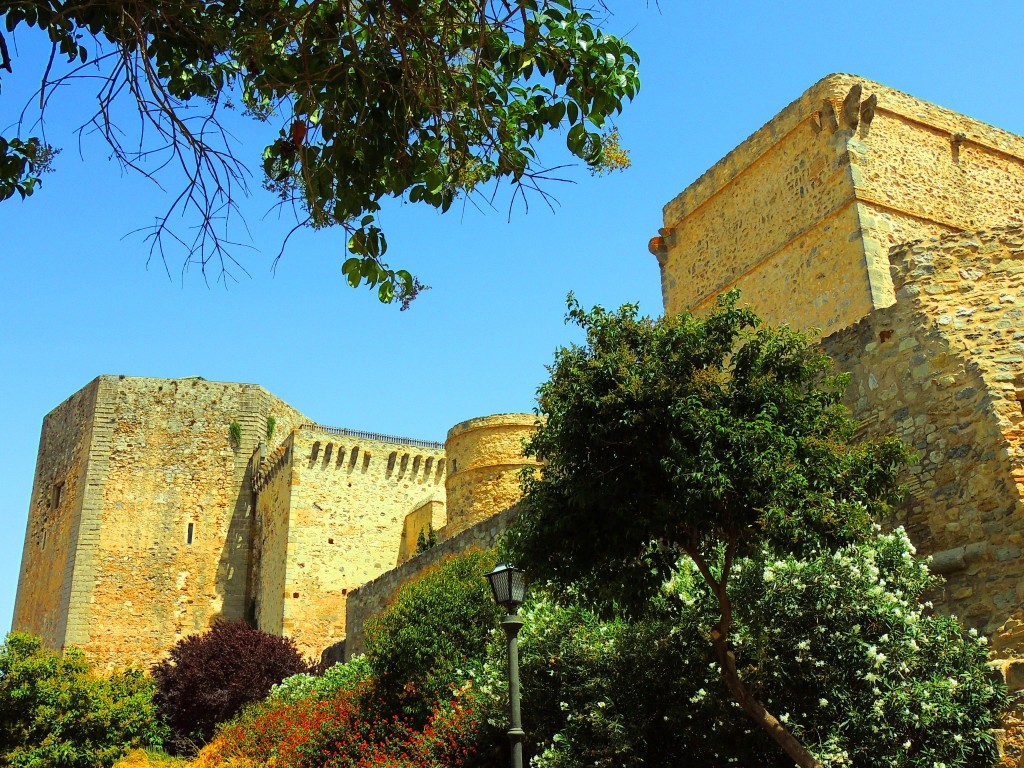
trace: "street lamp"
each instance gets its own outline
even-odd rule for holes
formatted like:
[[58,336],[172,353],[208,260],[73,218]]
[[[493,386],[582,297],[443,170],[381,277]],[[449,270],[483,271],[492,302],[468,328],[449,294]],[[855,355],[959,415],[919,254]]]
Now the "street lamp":
[[500,620],[507,637],[508,652],[510,717],[510,727],[507,733],[511,743],[511,768],[523,768],[522,750],[522,743],[525,734],[521,726],[517,635],[524,622],[517,613],[525,598],[525,572],[508,564],[498,564],[487,576],[496,602],[509,613]]

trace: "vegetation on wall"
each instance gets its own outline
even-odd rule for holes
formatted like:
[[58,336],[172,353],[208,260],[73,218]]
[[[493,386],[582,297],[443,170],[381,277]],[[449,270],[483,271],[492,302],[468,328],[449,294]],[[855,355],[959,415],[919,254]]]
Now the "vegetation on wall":
[[426,529],[421,529],[417,537],[416,550],[417,554],[423,553],[436,545],[438,541],[437,534],[433,527],[432,521],[428,521]]
[[308,664],[301,656],[292,640],[255,629],[244,622],[216,622],[206,633],[185,637],[172,647],[166,659],[154,666],[152,671],[156,686],[155,703],[171,729],[169,744],[172,751],[179,754],[192,753],[211,738],[217,725],[230,719],[245,706],[263,699],[274,685],[287,677],[308,670]]
[[241,424],[236,420],[232,420],[229,425],[229,436],[234,446],[239,447],[241,446],[242,432]]
[[103,676],[95,672],[79,649],[69,648],[60,654],[44,648],[40,639],[27,633],[12,632],[0,648],[0,764],[14,768],[108,768],[133,747],[159,747],[167,735],[166,727],[161,724],[152,701],[154,690],[152,681],[140,671],[126,670]]
[[276,427],[276,418],[272,415],[268,415],[266,423],[265,437],[268,442],[272,440]]

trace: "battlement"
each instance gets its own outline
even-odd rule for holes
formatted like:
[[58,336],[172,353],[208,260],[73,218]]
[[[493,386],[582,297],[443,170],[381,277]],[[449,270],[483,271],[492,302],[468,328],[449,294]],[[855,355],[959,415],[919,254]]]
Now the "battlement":
[[853,75],[835,74],[822,79],[690,185],[663,209],[664,227],[648,246],[659,260],[666,311],[702,310],[722,291],[739,286],[746,301],[768,321],[833,332],[896,300],[886,255],[891,247],[903,242],[1021,220],[1024,195],[1024,138]]

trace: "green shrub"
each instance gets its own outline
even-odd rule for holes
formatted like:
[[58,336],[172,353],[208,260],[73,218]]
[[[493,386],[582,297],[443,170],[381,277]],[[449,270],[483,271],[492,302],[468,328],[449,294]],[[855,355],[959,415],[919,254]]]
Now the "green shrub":
[[420,723],[427,717],[439,696],[445,696],[451,686],[464,682],[468,661],[483,659],[489,633],[498,626],[499,612],[484,576],[495,564],[497,555],[488,551],[477,551],[464,554],[450,560],[401,589],[388,609],[368,623],[366,633],[366,654],[371,670],[378,680],[379,694],[386,708]]
[[[739,673],[825,765],[861,768],[979,768],[993,763],[996,754],[993,736],[1006,693],[990,676],[984,639],[963,631],[954,618],[933,615],[919,599],[935,582],[901,530],[834,551],[821,551],[801,560],[742,560],[730,588],[738,597],[734,638]],[[535,593],[525,608],[520,644],[524,719],[535,768],[575,768],[581,765],[614,766],[684,765],[695,768],[730,765],[783,768],[793,763],[734,703],[725,687],[707,634],[717,621],[717,604],[692,566],[685,561],[640,621],[604,620],[579,605]],[[495,726],[505,723],[505,648],[496,639],[478,679],[479,690],[490,697],[489,712]]]
[[345,663],[335,664],[329,667],[321,674],[300,673],[286,678],[271,688],[267,700],[273,702],[281,701],[294,702],[304,699],[327,699],[341,692],[354,690],[371,680],[372,672],[365,655],[360,655]]
[[153,675],[157,689],[154,700],[171,729],[169,745],[176,754],[189,754],[210,739],[217,724],[227,721],[247,705],[263,699],[275,684],[292,675],[309,669],[292,640],[257,630],[242,622],[217,622],[208,632],[184,638],[171,648],[167,659],[154,666]]
[[107,677],[96,674],[79,649],[69,648],[61,655],[44,648],[40,639],[26,633],[10,633],[0,651],[0,761],[12,768],[107,768],[134,747],[159,746],[168,733],[157,717],[153,701],[153,683],[144,673],[133,670],[118,671]]

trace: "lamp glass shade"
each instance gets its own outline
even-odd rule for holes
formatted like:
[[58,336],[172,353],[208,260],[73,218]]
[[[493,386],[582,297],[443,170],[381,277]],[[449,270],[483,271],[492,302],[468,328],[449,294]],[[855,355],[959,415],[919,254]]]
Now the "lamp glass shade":
[[524,602],[526,588],[524,571],[508,564],[498,564],[487,576],[495,598],[496,602],[512,612]]

